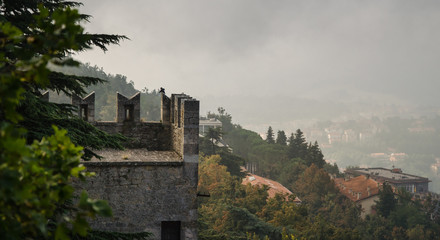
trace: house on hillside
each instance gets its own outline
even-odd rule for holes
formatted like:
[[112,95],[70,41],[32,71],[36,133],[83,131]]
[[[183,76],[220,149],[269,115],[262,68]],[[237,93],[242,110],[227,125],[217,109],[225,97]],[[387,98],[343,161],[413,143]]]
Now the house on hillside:
[[352,201],[360,205],[362,208],[361,218],[365,218],[365,216],[369,214],[374,213],[374,209],[372,207],[379,198],[379,183],[367,176],[359,176],[346,180],[343,178],[339,178],[333,179],[340,192]]
[[[249,174],[243,179],[242,184],[245,185],[250,184],[253,186],[260,186],[265,185],[269,187],[268,192],[268,196],[269,198],[273,198],[277,194],[285,195],[287,199],[287,197],[294,194],[291,191],[278,182],[253,174]],[[296,204],[300,204],[303,202],[297,197],[295,197],[294,201]]]
[[214,128],[222,128],[222,122],[214,118],[210,119],[202,118],[200,118],[199,123],[199,134],[203,136],[209,130],[207,129]]
[[349,177],[365,176],[370,178],[382,184],[386,181],[395,188],[398,189],[402,188],[411,193],[416,194],[422,193],[420,194],[428,193],[429,189],[429,185],[430,179],[405,173],[404,174],[400,168],[387,169],[383,168],[354,168],[345,170],[346,175]]

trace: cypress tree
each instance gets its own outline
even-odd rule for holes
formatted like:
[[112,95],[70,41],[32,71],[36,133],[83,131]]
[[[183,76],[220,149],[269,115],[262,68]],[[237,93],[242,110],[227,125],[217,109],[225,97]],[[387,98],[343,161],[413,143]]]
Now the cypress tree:
[[274,134],[271,126],[270,125],[266,134],[266,142],[270,144],[274,144],[275,142],[274,138]]

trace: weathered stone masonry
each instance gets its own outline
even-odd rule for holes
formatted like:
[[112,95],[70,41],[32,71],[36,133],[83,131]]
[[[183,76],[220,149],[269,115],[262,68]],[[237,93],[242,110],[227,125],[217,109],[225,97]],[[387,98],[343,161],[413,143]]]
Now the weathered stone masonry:
[[91,223],[93,228],[104,230],[126,232],[136,232],[145,231],[152,232],[156,239],[166,239],[177,236],[181,239],[197,239],[197,204],[198,156],[199,107],[200,102],[184,94],[173,94],[170,99],[162,92],[161,122],[140,122],[140,95],[136,94],[131,99],[117,93],[118,105],[116,122],[94,122],[94,92],[83,99],[74,96],[71,103],[79,107],[78,115],[89,121],[100,129],[109,133],[120,133],[130,138],[125,151],[109,150],[98,151],[104,158],[100,160],[95,159],[84,163],[88,170],[95,172],[96,176],[88,179],[86,183],[74,182],[78,190],[84,189],[88,191],[90,197],[104,199],[108,201],[113,210],[114,218],[99,218]]

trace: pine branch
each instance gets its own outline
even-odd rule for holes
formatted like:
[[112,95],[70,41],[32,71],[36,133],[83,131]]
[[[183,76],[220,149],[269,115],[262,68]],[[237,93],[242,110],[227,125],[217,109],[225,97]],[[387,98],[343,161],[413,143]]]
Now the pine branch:
[[24,99],[17,110],[24,116],[24,120],[20,122],[20,126],[28,130],[26,136],[29,142],[36,140],[40,140],[42,137],[52,135],[53,133],[52,125],[55,125],[68,131],[68,135],[74,144],[83,146],[85,154],[84,154],[83,158],[87,160],[93,157],[101,158],[92,151],[104,148],[123,149],[122,143],[128,139],[121,135],[111,135],[98,129],[89,123],[79,118],[73,114],[74,107],[69,104],[59,104],[43,101],[38,95],[27,92]]
[[69,96],[73,94],[80,95],[78,96],[82,96],[87,93],[84,89],[92,85],[108,82],[106,80],[98,79],[100,78],[82,76],[68,75],[58,72],[51,72],[49,75],[50,84],[47,88],[54,91],[58,92],[62,92]]
[[96,46],[100,48],[105,52],[108,50],[106,45],[114,44],[118,44],[122,40],[129,40],[129,38],[123,35],[98,34],[90,34],[86,33],[81,35],[77,36],[78,42],[82,43],[79,49],[81,51],[88,49],[92,46]]

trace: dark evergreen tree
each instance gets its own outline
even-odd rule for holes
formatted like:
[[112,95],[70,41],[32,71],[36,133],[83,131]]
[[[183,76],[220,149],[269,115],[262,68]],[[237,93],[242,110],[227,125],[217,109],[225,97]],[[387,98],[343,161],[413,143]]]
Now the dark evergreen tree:
[[[97,155],[92,152],[92,149],[99,149],[104,147],[121,148],[120,142],[123,138],[119,136],[111,136],[99,130],[73,114],[74,108],[68,104],[58,104],[47,102],[41,98],[41,91],[51,90],[57,92],[62,92],[69,96],[75,94],[81,96],[86,94],[85,88],[92,85],[103,82],[103,80],[92,77],[82,77],[60,73],[44,69],[44,74],[47,79],[43,84],[36,84],[32,82],[22,82],[21,84],[25,90],[21,95],[22,99],[17,112],[25,118],[19,124],[27,130],[27,139],[29,143],[36,139],[38,140],[53,133],[52,124],[68,130],[68,135],[74,143],[84,147],[84,158],[89,158]],[[76,35],[69,41],[74,41],[74,48],[70,42],[58,42],[57,51],[46,42],[57,42],[57,39],[51,39],[48,34],[41,30],[41,26],[47,27],[49,32],[59,26],[52,26],[46,21],[59,9],[68,9],[82,4],[78,2],[58,0],[40,0],[36,1],[20,0],[7,0],[0,3],[0,21],[11,23],[19,29],[31,44],[16,43],[24,54],[19,58],[9,52],[5,52],[9,62],[5,63],[4,69],[8,69],[8,64],[12,64],[18,61],[27,61],[32,62],[35,57],[48,54],[52,57],[51,64],[58,66],[79,66],[78,62],[69,57],[70,53],[86,50],[96,46],[106,52],[108,44],[116,44],[127,37],[118,35],[94,34],[84,33],[82,28],[76,23],[89,19],[89,15],[81,15],[76,19],[72,18],[71,24],[60,30],[60,35],[69,28],[76,28]]]
[[[74,117],[71,106],[45,102],[40,99],[40,90],[52,90],[69,94],[83,94],[85,86],[100,82],[100,79],[70,76],[50,71],[48,65],[73,66],[79,64],[66,56],[70,53],[96,46],[104,48],[106,44],[119,41],[120,37],[91,35],[83,33],[83,29],[79,23],[85,17],[69,7],[80,3],[60,1],[9,0],[0,2],[0,165],[0,239],[67,239],[69,233],[85,236],[89,228],[87,218],[99,215],[110,216],[111,210],[106,202],[90,199],[84,191],[74,206],[67,207],[67,203],[72,201],[74,189],[71,185],[73,177],[83,179],[88,175],[80,161],[84,149],[72,143],[65,130],[53,125],[57,125],[69,129],[69,134],[76,143],[95,148],[106,146],[119,147],[117,140],[94,128],[80,119]],[[33,144],[26,144],[25,135],[28,141]]]
[[303,132],[299,129],[298,129],[295,134],[293,138],[289,138],[289,144],[288,155],[289,159],[298,158],[305,159],[307,155],[307,148],[308,146],[304,137]]
[[324,167],[325,163],[324,156],[321,151],[317,142],[316,140],[315,142],[312,146],[311,142],[308,146],[307,150],[307,154],[305,157],[306,162],[308,166],[309,166],[313,164],[320,168]]
[[389,184],[385,182],[382,187],[382,188],[379,192],[379,201],[376,202],[376,208],[378,213],[384,217],[387,218],[390,214],[396,207],[397,205],[397,201],[394,195],[394,193],[392,188]]
[[274,134],[273,130],[271,126],[270,125],[266,134],[266,142],[270,144],[274,144],[275,142],[274,138]]
[[292,132],[287,141],[287,142],[289,145],[289,147],[292,143],[293,144],[295,137],[293,133]]
[[276,143],[282,145],[286,146],[287,144],[287,138],[285,132],[282,130],[278,131],[277,134]]

